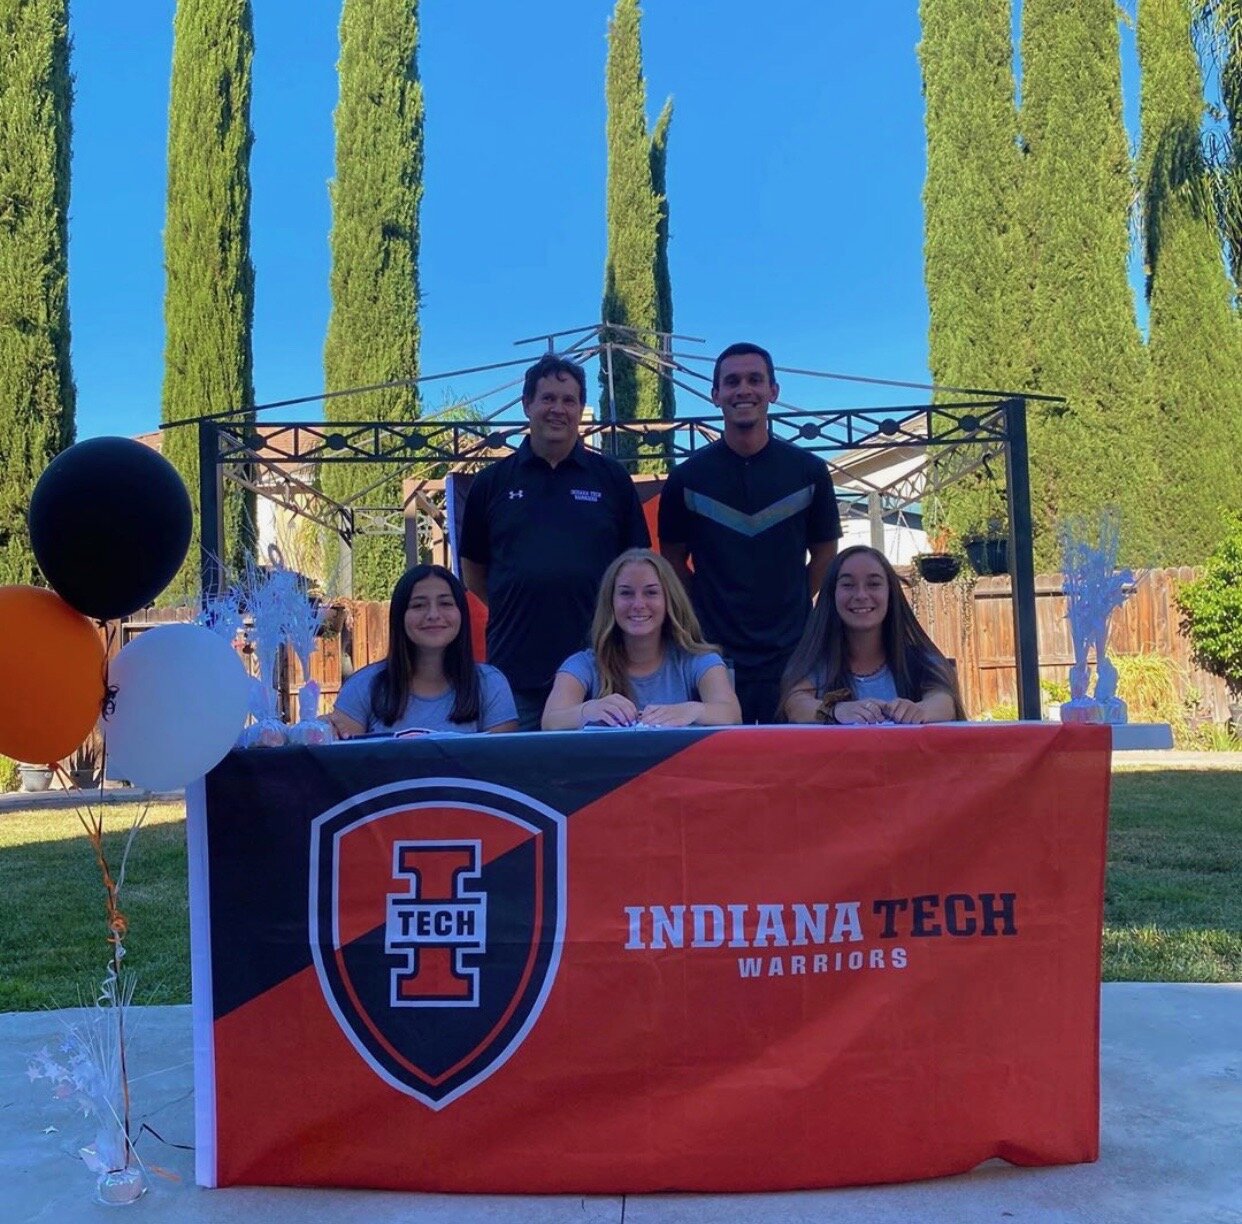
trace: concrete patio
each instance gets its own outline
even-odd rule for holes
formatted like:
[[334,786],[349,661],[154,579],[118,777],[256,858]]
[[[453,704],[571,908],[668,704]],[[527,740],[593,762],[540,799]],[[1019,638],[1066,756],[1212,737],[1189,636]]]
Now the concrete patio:
[[[1090,1222],[1242,1222],[1242,985],[1107,984],[1103,986],[1101,1159],[1093,1165],[1021,1170],[994,1160],[962,1176],[914,1184],[759,1195],[669,1195],[576,1197],[461,1196],[270,1188],[200,1189],[193,1182],[193,1152],[178,1145],[194,1144],[190,1008],[134,1008],[130,1045],[136,1117],[161,1135],[143,1134],[137,1149],[145,1162],[173,1173],[179,1181],[152,1175],[150,1192],[131,1209],[136,1218],[197,1222],[338,1220],[462,1222],[505,1221],[652,1224],[710,1221],[973,1221]],[[73,1011],[0,1015],[0,1161],[6,1170],[5,1221],[85,1222],[111,1214],[93,1200],[94,1178],[74,1153],[92,1137],[86,1122],[65,1103],[52,1100],[47,1080],[29,1081],[25,1073],[28,1057],[58,1038]]]

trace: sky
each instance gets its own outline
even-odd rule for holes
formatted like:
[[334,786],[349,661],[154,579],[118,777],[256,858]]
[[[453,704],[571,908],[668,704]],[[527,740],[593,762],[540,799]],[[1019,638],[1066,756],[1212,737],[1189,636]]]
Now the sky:
[[[923,113],[915,0],[874,0],[868,5],[806,0],[646,0],[642,32],[650,119],[670,94],[675,106],[669,147],[670,257],[675,330],[703,342],[679,341],[677,351],[709,357],[734,340],[750,339],[770,347],[779,366],[919,382],[927,381],[927,308],[922,276]],[[598,322],[605,251],[605,52],[611,0],[421,0],[419,63],[426,103],[424,196],[421,213],[421,372],[426,375],[540,354],[545,344],[514,347],[514,341]],[[78,437],[139,433],[159,427],[163,349],[162,241],[173,1],[75,0],[70,9],[75,94],[70,233],[70,300]],[[256,404],[319,393],[328,313],[330,205],[339,5],[329,0],[255,0],[251,247],[257,281],[253,341]],[[916,403],[918,392],[785,375],[781,399],[810,409]],[[498,386],[512,376],[503,373],[435,381],[423,389],[424,410]],[[263,420],[319,419],[321,407],[261,413]],[[678,415],[712,415],[711,405],[679,393]],[[1128,36],[1125,69],[1134,75]]]

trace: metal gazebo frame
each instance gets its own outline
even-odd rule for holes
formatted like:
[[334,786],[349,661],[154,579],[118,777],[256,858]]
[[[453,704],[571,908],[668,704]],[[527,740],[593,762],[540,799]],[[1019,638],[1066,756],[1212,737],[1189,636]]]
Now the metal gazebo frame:
[[[338,534],[348,549],[355,535],[404,533],[409,518],[435,509],[425,496],[412,499],[416,504],[367,506],[358,501],[401,470],[432,463],[451,468],[493,460],[516,449],[526,431],[525,423],[479,420],[346,421],[237,423],[235,414],[219,414],[177,424],[197,424],[200,486],[200,568],[204,600],[223,588],[223,497],[226,477]],[[1034,571],[1026,411],[1028,399],[1063,403],[1057,397],[900,383],[778,368],[781,372],[910,387],[963,396],[947,402],[880,407],[810,410],[778,402],[768,418],[773,433],[825,458],[845,451],[906,450],[919,460],[887,485],[851,478],[864,492],[839,496],[843,516],[867,514],[874,525],[883,509],[898,510],[920,501],[928,492],[927,470],[935,464],[941,488],[963,478],[1000,453],[1005,463],[1019,718],[1040,719]],[[678,463],[719,436],[719,418],[702,416],[656,421],[583,420],[581,438],[630,466],[657,456]],[[672,340],[693,338],[661,334],[653,346],[631,329],[604,324],[541,337],[550,353],[563,336],[579,336],[558,353],[579,363],[598,356],[609,388],[618,356],[653,370],[693,396],[710,398],[683,378],[707,379],[683,363],[703,358],[673,353]],[[290,470],[342,463],[383,464],[386,473],[344,506]],[[528,358],[381,385],[385,388],[531,364]],[[329,399],[341,392],[256,406],[255,411]],[[261,471],[280,478],[276,495],[257,480]],[[521,400],[515,396],[491,414],[498,417]]]

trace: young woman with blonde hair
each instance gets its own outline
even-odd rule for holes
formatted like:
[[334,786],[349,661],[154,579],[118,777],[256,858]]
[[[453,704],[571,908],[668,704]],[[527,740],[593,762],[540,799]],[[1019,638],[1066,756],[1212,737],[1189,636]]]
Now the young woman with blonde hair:
[[664,726],[719,725],[740,723],[740,708],[720,654],[702,639],[701,630],[684,588],[669,563],[650,549],[631,549],[617,557],[602,577],[592,627],[592,648],[569,657],[559,668],[542,719],[543,730],[576,729],[589,724]]

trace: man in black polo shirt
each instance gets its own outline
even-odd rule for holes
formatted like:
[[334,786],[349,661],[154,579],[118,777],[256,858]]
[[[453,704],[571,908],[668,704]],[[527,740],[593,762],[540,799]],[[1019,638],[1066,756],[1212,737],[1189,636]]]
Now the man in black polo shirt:
[[769,434],[767,409],[779,396],[771,355],[755,344],[741,343],[726,347],[715,363],[711,397],[724,416],[724,437],[678,466],[671,474],[661,494],[659,513],[660,548],[688,585],[707,640],[718,643],[732,663],[744,722],[770,722],[775,718],[782,671],[803,630],[811,606],[842,534],[834,489],[823,461]]
[[461,551],[465,584],[490,607],[487,629],[488,661],[504,673],[514,693],[520,730],[537,729],[558,665],[586,645],[600,578],[610,562],[628,547],[647,547],[651,541],[632,479],[616,461],[585,448],[578,437],[585,400],[585,373],[578,364],[549,354],[526,372],[521,403],[531,427],[516,453],[487,467],[472,483],[465,506]]

